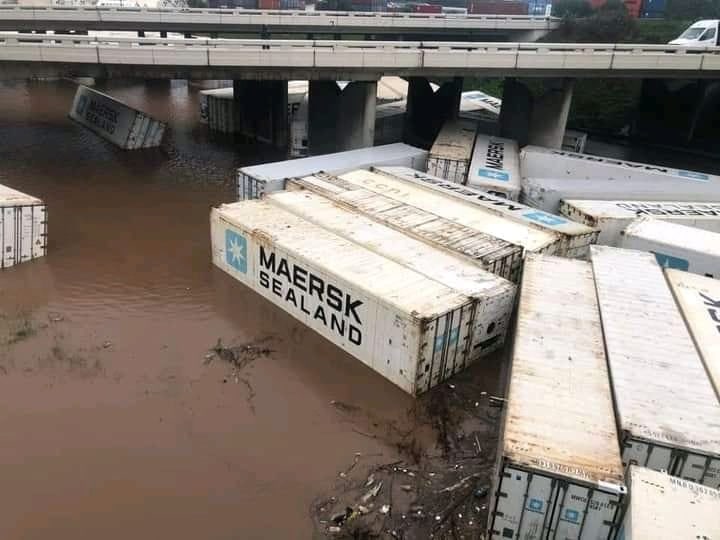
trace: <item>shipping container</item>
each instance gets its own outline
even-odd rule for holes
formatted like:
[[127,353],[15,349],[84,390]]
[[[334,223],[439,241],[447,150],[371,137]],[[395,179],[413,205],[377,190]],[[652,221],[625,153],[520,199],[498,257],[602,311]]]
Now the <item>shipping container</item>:
[[717,395],[720,399],[720,280],[668,268],[665,273],[678,305],[696,345]]
[[608,200],[666,201],[670,199],[682,202],[703,202],[720,200],[720,184],[704,183],[671,179],[666,180],[652,179],[625,180],[617,179],[595,179],[549,178],[523,177],[522,182],[523,189],[521,199],[524,203],[551,213],[559,213],[561,200],[575,199]]
[[519,279],[523,252],[522,248],[505,241],[416,207],[360,187],[336,177],[321,174],[288,180],[288,190],[306,189],[322,195],[353,211],[360,213],[407,235],[466,258],[482,268],[496,275],[515,282]]
[[528,2],[515,0],[468,0],[468,9],[470,14],[493,15],[528,15]]
[[258,0],[258,9],[263,10],[276,10],[280,8],[280,0]]
[[47,211],[46,206],[42,200],[0,184],[0,268],[5,268],[46,255],[47,235]]
[[518,200],[521,188],[521,180],[519,167],[518,148],[517,142],[504,138],[478,133],[475,142],[472,159],[467,181],[468,185],[511,200]]
[[547,256],[528,255],[524,267],[509,379],[509,389],[490,506],[489,529],[491,539],[544,540],[548,538],[571,540],[613,540],[625,491],[622,466],[592,268],[587,262]]
[[596,242],[598,232],[594,229],[576,222],[532,208],[517,202],[506,199],[466,186],[461,185],[424,173],[404,167],[373,167],[372,171],[391,176],[481,207],[493,213],[522,223],[538,229],[558,234],[561,238],[562,247],[555,250],[555,254],[570,257],[586,257],[590,245]]
[[461,93],[460,113],[472,112],[480,110],[486,111],[492,115],[491,118],[497,119],[500,113],[502,103],[501,99],[492,96],[480,91],[475,90],[473,91],[466,91]]
[[212,255],[214,264],[383,376],[410,394],[416,395],[431,388],[474,359],[472,350],[474,301],[436,281],[313,224],[266,201],[243,201],[211,210]]
[[563,137],[562,150],[577,153],[583,153],[586,146],[588,137],[587,133],[574,130],[566,130]]
[[648,217],[642,217],[631,222],[621,234],[620,247],[632,249],[648,251],[654,254],[661,266],[665,268],[674,268],[720,279],[720,233],[716,233],[658,220]]
[[474,146],[477,124],[470,120],[451,118],[444,123],[430,150],[428,158],[428,173],[461,184],[465,184],[467,180],[468,170]]
[[79,85],[69,114],[70,118],[107,140],[124,149],[135,149],[156,147],[160,145],[167,125],[107,95],[84,86]]
[[320,171],[335,174],[359,168],[377,165],[402,165],[425,171],[427,162],[427,151],[400,143],[347,151],[292,160],[288,160],[241,168],[238,172],[238,196],[240,200],[259,198],[265,193],[284,189],[286,178],[310,175]]
[[399,202],[418,208],[456,223],[521,247],[528,252],[555,254],[562,250],[562,238],[556,233],[531,227],[526,224],[500,216],[476,205],[470,205],[448,194],[428,189],[388,175],[370,171],[360,170],[342,174],[341,178],[357,186],[385,196]]
[[624,520],[618,532],[617,540],[713,540],[720,537],[720,491],[699,484],[645,468],[632,466],[628,474],[628,482],[631,494],[628,498],[628,506],[625,512]]
[[635,464],[657,470],[666,470],[672,475],[715,488],[720,487],[720,404],[698,353],[660,267],[654,257],[649,253],[602,246],[591,246],[591,257],[594,273],[621,442],[623,465]]
[[560,213],[573,220],[595,228],[599,230],[598,244],[613,246],[619,246],[621,232],[637,217],[648,216],[661,220],[715,232],[720,232],[720,202],[696,203],[689,203],[665,201],[636,201],[626,200],[614,201],[569,199],[560,202]]
[[[514,304],[515,286],[509,281],[499,277],[464,259],[402,233],[368,217],[353,211],[319,194],[305,190],[301,191],[285,191],[269,194],[265,200],[305,220],[415,271],[472,299],[475,303],[471,347],[473,359],[498,349],[504,342]],[[463,362],[454,365],[451,371],[455,372],[465,367]]]

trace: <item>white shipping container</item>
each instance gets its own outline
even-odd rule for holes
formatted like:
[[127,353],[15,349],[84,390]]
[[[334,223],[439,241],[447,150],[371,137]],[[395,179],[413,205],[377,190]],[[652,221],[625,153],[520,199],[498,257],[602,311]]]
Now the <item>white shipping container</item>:
[[606,540],[614,537],[625,489],[618,439],[592,268],[587,262],[547,256],[527,255],[523,274],[510,376],[509,389],[489,516],[490,538],[499,540],[509,538],[529,540],[552,538]]
[[666,277],[671,287],[675,298],[703,361],[711,382],[720,399],[720,280],[709,278],[686,272],[669,269],[666,273]]
[[621,179],[592,179],[523,177],[521,201],[529,205],[551,213],[559,213],[560,201],[570,199],[615,200],[664,201],[671,199],[683,202],[703,202],[720,200],[720,184],[705,183],[688,180],[678,180],[671,178],[650,180],[642,179],[625,180]]
[[620,247],[648,251],[654,254],[661,266],[665,268],[673,268],[700,274],[710,277],[720,278],[720,233],[716,233],[654,219],[646,216],[635,220],[624,230],[621,236]]
[[431,175],[403,167],[373,167],[372,171],[391,176],[453,197],[471,204],[479,206],[497,214],[542,230],[548,230],[561,236],[563,245],[562,250],[557,250],[556,254],[568,257],[586,256],[590,245],[595,243],[598,234],[596,230],[568,219],[533,208],[518,202],[508,200],[471,187],[456,184]]
[[474,301],[438,282],[313,224],[266,201],[245,201],[213,209],[211,213],[212,256],[214,264],[383,376],[410,394],[417,395],[442,381],[473,359],[472,340]]
[[425,170],[427,162],[427,151],[401,143],[360,149],[264,164],[241,168],[238,172],[238,196],[240,200],[260,198],[263,194],[284,189],[287,178],[299,177],[321,172],[336,174],[355,169],[377,165],[398,165]]
[[599,229],[597,244],[615,246],[619,245],[621,232],[637,217],[648,216],[661,220],[716,232],[720,232],[720,202],[701,203],[661,201],[640,201],[624,200],[614,201],[569,199],[560,202],[560,213],[565,216],[575,221]]
[[522,248],[429,212],[357,186],[340,178],[327,175],[317,175],[309,177],[289,180],[287,186],[289,190],[304,189],[318,193],[351,210],[360,213],[407,235],[416,238],[436,247],[465,257],[474,264],[496,275],[515,282],[519,278],[522,262]]
[[693,539],[714,540],[720,537],[720,491],[699,484],[641,467],[630,467],[628,479],[631,494],[623,522],[618,533],[617,540],[688,540]]
[[469,172],[467,180],[467,185],[513,200],[518,200],[521,189],[521,180],[519,164],[519,151],[517,142],[509,139],[478,133],[476,138]]
[[720,487],[720,404],[698,353],[660,267],[654,257],[648,253],[602,246],[591,246],[591,259],[594,272],[619,427],[621,434],[623,465],[635,464],[657,470],[665,470],[673,475],[715,488]]
[[105,139],[124,149],[135,149],[156,147],[161,144],[166,125],[140,111],[134,109],[110,96],[84,86],[78,86],[69,117]]
[[649,180],[672,181],[683,183],[686,189],[692,189],[693,184],[720,184],[720,177],[697,171],[691,171],[656,165],[634,162],[536,146],[527,146],[522,149],[520,160],[523,177],[596,180]]
[[46,255],[47,235],[47,212],[46,205],[39,199],[0,184],[0,268],[7,268],[16,264]]
[[444,123],[431,149],[428,158],[428,173],[450,181],[462,184],[466,183],[470,161],[472,157],[477,127],[477,123],[470,120],[451,118]]
[[[396,262],[473,299],[476,303],[473,320],[472,358],[489,353],[499,348],[504,342],[514,303],[515,286],[508,281],[482,269],[474,264],[343,207],[324,196],[304,190],[279,192],[266,196],[265,200],[329,231]],[[465,365],[455,364],[452,371],[461,370]]]
[[234,94],[233,87],[217,88],[199,91],[200,111],[200,122],[207,124],[209,121],[209,102],[211,98],[228,100],[232,102]]
[[423,210],[521,247],[526,251],[551,254],[555,254],[562,250],[562,238],[555,232],[535,228],[489,211],[476,205],[470,205],[448,194],[431,190],[388,175],[370,171],[359,170],[343,174],[339,177],[359,187],[360,187]]

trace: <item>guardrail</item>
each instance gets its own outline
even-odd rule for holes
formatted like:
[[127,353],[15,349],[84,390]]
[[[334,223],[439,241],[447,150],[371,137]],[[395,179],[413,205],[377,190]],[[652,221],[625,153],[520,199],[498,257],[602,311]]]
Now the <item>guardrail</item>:
[[490,69],[502,72],[557,73],[573,76],[600,72],[630,75],[635,72],[676,73],[680,76],[701,73],[716,74],[720,69],[720,47],[704,48],[685,48],[666,45],[558,44],[498,43],[415,41],[390,41],[267,40],[133,38],[0,33],[0,62],[31,62],[155,66],[190,66],[283,69],[343,69],[391,72],[454,72],[460,74]]
[[539,30],[557,28],[560,19],[534,16],[494,15],[424,14],[408,13],[265,10],[223,9],[181,9],[121,8],[43,7],[0,6],[0,24],[7,30],[11,24],[22,25],[24,30],[31,22],[43,25],[76,23],[81,26],[90,24],[95,28],[123,23],[123,28],[132,23],[147,24],[189,25],[187,30],[192,30],[191,25],[207,25],[220,27],[247,26],[304,27],[323,28],[336,31],[345,27],[354,29],[377,28],[424,31],[441,29],[450,30]]

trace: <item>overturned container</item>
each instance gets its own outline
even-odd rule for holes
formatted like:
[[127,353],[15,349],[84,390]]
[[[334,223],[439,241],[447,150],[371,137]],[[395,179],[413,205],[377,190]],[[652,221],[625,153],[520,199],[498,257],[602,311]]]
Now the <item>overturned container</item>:
[[720,202],[697,203],[687,202],[617,200],[613,201],[599,200],[581,200],[572,199],[560,201],[560,213],[565,216],[575,221],[600,230],[597,243],[602,245],[615,246],[619,245],[621,233],[636,218],[646,216],[661,220],[720,233]]
[[373,171],[406,181],[453,197],[471,204],[477,205],[498,215],[512,219],[538,229],[552,232],[559,235],[562,240],[562,247],[554,252],[556,254],[568,257],[579,257],[588,254],[589,245],[596,243],[598,232],[594,229],[571,220],[530,207],[518,202],[513,201],[467,186],[459,185],[428,174],[403,167],[373,167]]
[[545,256],[529,255],[526,259],[521,288],[517,323],[510,370],[509,390],[494,479],[489,518],[489,538],[499,540],[509,538],[532,540],[559,538],[572,540],[613,538],[625,492],[622,466],[592,269],[588,262]]
[[[510,282],[491,273],[464,259],[402,233],[368,217],[348,209],[319,194],[304,190],[300,191],[285,191],[269,194],[265,200],[314,224],[415,271],[472,299],[476,303],[472,324],[473,329],[472,358],[498,349],[504,342],[514,302],[515,286]],[[450,371],[455,372],[465,367],[464,363],[453,363]]]
[[666,277],[672,289],[674,296],[703,361],[709,377],[720,399],[720,280],[701,276],[695,274],[669,269],[666,273]]
[[634,466],[629,469],[628,481],[631,494],[617,540],[650,540],[711,539],[720,538],[720,491],[696,483],[638,466]]
[[523,251],[521,247],[426,211],[363,188],[334,176],[318,174],[313,176],[289,180],[287,186],[289,190],[303,189],[319,193],[346,208],[369,217],[402,233],[464,258],[494,274],[514,282],[518,281],[521,269]]
[[591,257],[594,273],[621,442],[623,465],[636,464],[716,488],[720,487],[720,404],[698,353],[660,267],[654,257],[648,253],[602,246],[591,246]]
[[245,201],[213,209],[211,213],[211,231],[213,262],[217,266],[377,372],[410,394],[416,395],[429,389],[475,359],[479,351],[473,347],[481,338],[474,325],[477,302],[441,283],[265,201]]
[[270,163],[241,168],[238,172],[238,200],[258,199],[265,193],[283,190],[287,179],[322,172],[337,174],[351,170],[376,165],[398,165],[425,170],[428,156],[427,151],[401,143],[340,152],[297,159]]
[[431,174],[453,182],[462,184],[466,183],[476,135],[477,123],[471,120],[451,118],[444,123],[429,152],[427,170]]
[[166,125],[140,111],[134,109],[110,96],[84,86],[79,85],[68,117],[81,124],[105,139],[124,149],[136,149],[156,147],[161,144]]
[[642,217],[633,221],[621,234],[620,247],[648,251],[654,254],[661,266],[665,268],[673,268],[700,274],[710,277],[720,278],[720,234],[662,221],[646,217]]
[[495,195],[513,200],[519,200],[521,188],[521,179],[519,163],[519,150],[517,142],[509,139],[478,133],[475,142],[471,164],[466,182],[468,186],[477,188]]
[[47,237],[47,208],[42,200],[0,184],[0,268],[5,268],[46,255]]

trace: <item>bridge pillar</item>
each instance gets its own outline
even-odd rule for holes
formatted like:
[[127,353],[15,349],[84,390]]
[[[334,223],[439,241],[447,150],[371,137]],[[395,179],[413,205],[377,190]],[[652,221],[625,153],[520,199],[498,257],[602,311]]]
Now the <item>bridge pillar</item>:
[[515,140],[522,146],[530,144],[553,148],[561,148],[571,104],[574,84],[573,79],[549,79],[543,81],[544,90],[542,94],[534,96],[529,88],[521,82],[514,79],[507,79],[504,84],[503,101],[500,117],[500,135]]
[[423,148],[428,148],[432,145],[444,122],[448,119],[457,117],[459,111],[463,82],[462,77],[456,77],[442,84],[435,92],[426,78],[412,76],[409,80],[404,131],[404,139],[406,143]]
[[309,152],[314,155],[373,146],[376,108],[377,81],[352,81],[342,90],[335,81],[319,81],[311,80],[309,85],[308,126]]
[[287,81],[273,81],[235,80],[233,84],[233,91],[235,131],[250,139],[273,145],[280,148],[287,147],[289,138],[287,114],[287,102],[288,90]]

